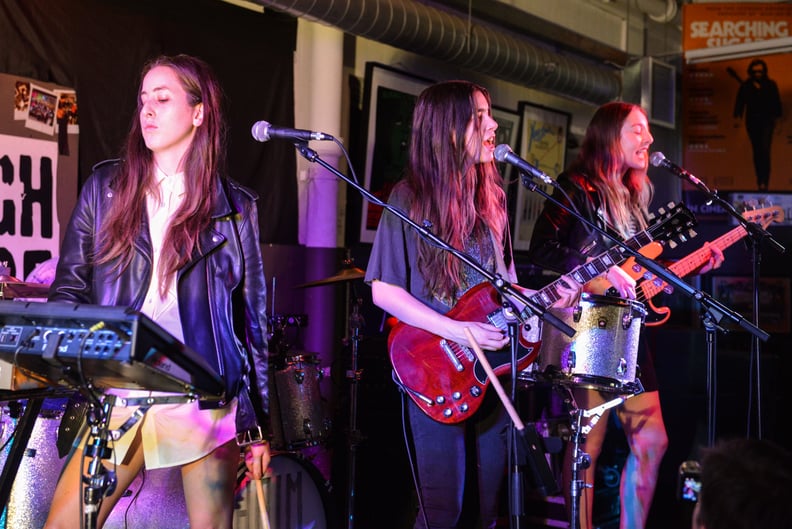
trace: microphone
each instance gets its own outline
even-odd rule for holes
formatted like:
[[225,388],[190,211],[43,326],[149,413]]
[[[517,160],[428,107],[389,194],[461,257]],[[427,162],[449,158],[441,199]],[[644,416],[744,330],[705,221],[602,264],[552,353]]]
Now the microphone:
[[526,161],[513,152],[509,145],[505,144],[501,144],[496,147],[494,153],[495,159],[500,162],[504,162],[515,166],[519,169],[529,174],[533,177],[540,179],[546,184],[553,185],[555,182],[551,177]]
[[650,155],[650,162],[653,166],[666,169],[681,178],[686,179],[698,186],[704,186],[704,184],[696,177],[681,167],[668,160],[663,154],[662,152],[655,152]]
[[283,128],[272,126],[268,121],[258,121],[253,124],[251,131],[253,138],[257,141],[262,142],[266,142],[272,139],[281,139],[303,141],[317,140],[316,141],[334,140],[333,136],[320,132],[298,129]]

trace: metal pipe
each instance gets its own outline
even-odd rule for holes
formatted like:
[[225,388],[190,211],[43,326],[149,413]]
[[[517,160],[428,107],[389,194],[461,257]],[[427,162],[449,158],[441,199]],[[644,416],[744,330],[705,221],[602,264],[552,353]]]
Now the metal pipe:
[[522,36],[485,23],[470,25],[467,18],[414,0],[255,0],[260,4],[296,16],[332,25],[347,33],[366,38],[510,82],[597,105],[618,98],[621,92],[620,73],[612,67],[577,57],[562,54]]

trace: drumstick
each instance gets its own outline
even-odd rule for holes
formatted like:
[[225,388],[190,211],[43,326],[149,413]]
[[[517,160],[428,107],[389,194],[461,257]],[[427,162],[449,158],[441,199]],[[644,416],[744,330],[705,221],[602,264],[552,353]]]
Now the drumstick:
[[506,394],[480,346],[473,336],[469,328],[465,327],[464,331],[468,338],[480,363],[484,369],[492,384],[503,403],[512,420],[519,431],[524,431],[524,425],[517,413],[509,398]]
[[262,482],[262,480],[252,480],[255,482],[256,486],[257,497],[260,515],[261,517],[261,524],[262,529],[270,529],[270,527],[266,505]]

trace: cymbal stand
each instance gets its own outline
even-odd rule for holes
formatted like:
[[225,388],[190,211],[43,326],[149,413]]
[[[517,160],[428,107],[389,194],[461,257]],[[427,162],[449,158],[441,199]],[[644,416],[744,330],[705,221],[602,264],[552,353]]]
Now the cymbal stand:
[[358,383],[360,379],[361,372],[358,368],[358,359],[360,336],[360,329],[366,324],[359,310],[359,306],[362,302],[362,298],[356,298],[356,302],[352,306],[349,325],[352,332],[351,343],[351,366],[346,375],[350,382],[350,402],[348,442],[349,446],[347,502],[347,529],[354,529],[354,515],[356,468],[356,451],[361,439],[361,435],[357,428],[357,401]]
[[707,397],[707,446],[713,446],[715,442],[716,422],[717,369],[717,333],[718,325],[713,319],[708,311],[704,311],[701,318],[705,331],[707,355],[707,373],[706,377]]
[[[571,465],[572,477],[570,481],[570,495],[569,516],[571,529],[580,529],[579,515],[580,511],[580,499],[583,489],[592,487],[592,483],[587,485],[581,475],[581,470],[587,469],[591,463],[590,455],[581,449],[581,444],[585,442],[585,437],[596,425],[605,411],[622,403],[628,398],[633,397],[635,392],[624,397],[617,397],[600,405],[588,410],[582,410],[577,407],[571,388],[565,386],[573,409],[571,413],[572,418],[570,428],[572,432],[573,451]],[[582,427],[583,417],[590,418],[589,423]]]

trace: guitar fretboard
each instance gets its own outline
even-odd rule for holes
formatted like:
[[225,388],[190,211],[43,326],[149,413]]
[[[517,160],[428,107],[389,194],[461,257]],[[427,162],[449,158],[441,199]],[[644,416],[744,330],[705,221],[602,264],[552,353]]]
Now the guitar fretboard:
[[[584,284],[604,273],[611,267],[617,265],[626,260],[623,249],[619,246],[608,250],[591,261],[577,267],[567,274],[579,283]],[[549,307],[560,298],[559,289],[562,285],[563,279],[559,278],[536,292],[530,299],[544,308]],[[653,241],[648,232],[644,231],[626,241],[627,246],[635,250]]]
[[[681,204],[675,206],[671,204],[671,211],[665,219],[655,224],[624,241],[625,246],[636,251],[653,241],[661,237],[670,238],[675,232],[680,233],[691,225],[695,224],[695,220],[686,208]],[[606,272],[611,266],[618,265],[626,260],[625,251],[621,246],[616,246],[601,254],[589,262],[580,265],[567,274],[573,278],[579,283],[583,284]],[[560,298],[559,292],[563,279],[559,278],[528,297],[535,303],[545,308],[549,307]],[[683,222],[684,217],[688,217],[687,222]]]

